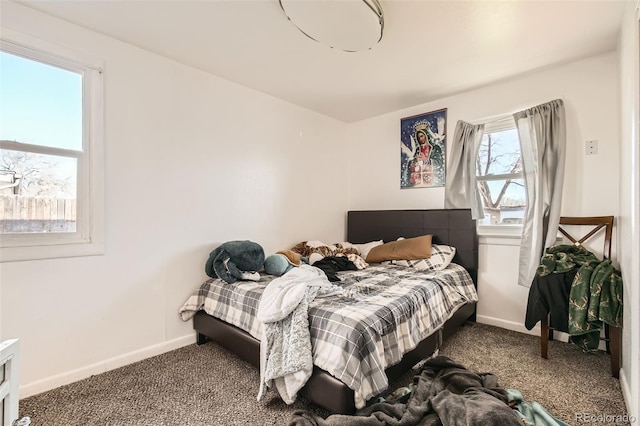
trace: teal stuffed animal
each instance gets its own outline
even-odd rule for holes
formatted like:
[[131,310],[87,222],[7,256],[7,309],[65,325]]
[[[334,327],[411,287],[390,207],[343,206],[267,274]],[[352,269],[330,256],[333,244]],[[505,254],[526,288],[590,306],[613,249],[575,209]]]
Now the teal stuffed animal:
[[266,273],[271,275],[280,276],[284,274],[294,267],[294,265],[290,263],[286,256],[277,253],[266,257],[264,264],[264,269]]
[[307,258],[302,256],[301,255],[290,250],[284,250],[267,257],[264,263],[264,269],[267,274],[278,276],[283,275],[294,267],[298,266],[303,263],[308,264],[309,262]]

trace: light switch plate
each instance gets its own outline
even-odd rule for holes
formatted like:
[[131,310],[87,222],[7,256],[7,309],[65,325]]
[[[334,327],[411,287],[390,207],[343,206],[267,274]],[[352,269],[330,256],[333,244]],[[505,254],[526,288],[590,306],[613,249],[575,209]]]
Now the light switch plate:
[[585,154],[588,155],[593,155],[598,153],[598,140],[587,140],[585,143]]

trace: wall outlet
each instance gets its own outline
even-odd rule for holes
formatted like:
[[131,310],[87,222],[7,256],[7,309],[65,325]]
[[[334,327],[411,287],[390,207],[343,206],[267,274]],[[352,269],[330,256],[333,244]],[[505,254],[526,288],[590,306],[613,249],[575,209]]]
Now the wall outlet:
[[587,140],[585,143],[585,154],[588,155],[593,155],[598,153],[598,140]]

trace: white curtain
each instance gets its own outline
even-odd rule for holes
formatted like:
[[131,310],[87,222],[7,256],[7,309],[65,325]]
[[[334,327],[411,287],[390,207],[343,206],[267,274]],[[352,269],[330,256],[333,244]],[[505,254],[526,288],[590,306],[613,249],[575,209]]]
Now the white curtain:
[[474,220],[484,217],[482,200],[477,186],[476,175],[476,159],[484,131],[484,124],[474,125],[461,121],[457,121],[450,153],[445,189],[445,208],[470,208]]
[[519,135],[527,200],[520,251],[518,284],[528,287],[530,286],[544,249],[554,244],[557,236],[560,214],[565,165],[566,147],[566,134],[565,115],[563,101],[559,99],[513,114]]

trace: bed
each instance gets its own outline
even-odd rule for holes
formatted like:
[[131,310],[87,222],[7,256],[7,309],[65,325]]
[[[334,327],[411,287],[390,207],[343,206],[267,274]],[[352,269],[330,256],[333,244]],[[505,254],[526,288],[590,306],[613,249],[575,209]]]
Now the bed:
[[[431,234],[434,244],[446,244],[457,248],[451,267],[444,271],[446,275],[458,275],[456,268],[466,270],[473,286],[477,286],[478,244],[475,222],[471,218],[470,209],[438,209],[434,210],[397,210],[353,211],[347,212],[347,241],[361,244],[376,240],[393,241],[400,237],[408,238]],[[467,320],[475,320],[475,300],[468,299],[458,301],[440,315],[438,326],[418,342],[405,344],[407,352],[394,355],[398,358],[383,363],[386,367],[382,372],[384,381],[389,384],[417,363],[433,354],[443,340],[449,337]],[[255,337],[260,334],[245,324],[245,313],[240,312],[232,321],[222,315],[228,322],[207,313],[203,310],[197,310],[193,315],[193,326],[197,333],[197,344],[203,344],[211,340],[230,350],[241,358],[260,368],[260,341]],[[364,393],[358,388],[357,392],[342,381],[335,377],[346,377],[335,372],[331,374],[316,365],[310,378],[298,394],[311,402],[334,413],[351,414],[356,411],[356,405],[362,405],[362,395],[366,395],[371,401],[376,394]],[[384,268],[374,263],[365,273],[375,274]],[[263,277],[259,283],[246,284],[251,290],[266,285]],[[392,272],[400,276],[407,275],[397,266],[391,265]],[[349,278],[349,271],[339,275],[347,281],[364,279],[361,277]],[[199,290],[199,298],[204,294],[208,282]],[[378,384],[372,389],[379,393],[384,387]],[[312,326],[312,307],[308,313]],[[242,324],[243,329],[230,323]],[[356,270],[355,275],[365,272]],[[258,300],[249,303],[258,304]],[[384,340],[384,335],[377,344]]]

